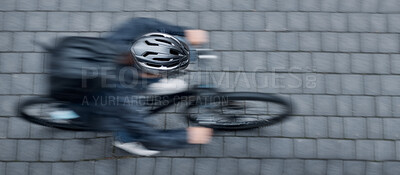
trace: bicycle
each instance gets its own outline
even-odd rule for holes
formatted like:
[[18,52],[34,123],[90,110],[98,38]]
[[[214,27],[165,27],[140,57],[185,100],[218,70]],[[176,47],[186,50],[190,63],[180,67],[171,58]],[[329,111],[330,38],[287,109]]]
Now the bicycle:
[[[208,85],[198,85],[192,87],[185,91],[173,94],[161,95],[144,96],[143,101],[145,101],[147,106],[152,106],[149,116],[157,113],[173,105],[184,103],[184,109],[181,114],[189,121],[200,126],[223,130],[238,130],[249,129],[272,125],[282,121],[292,114],[292,104],[284,98],[275,94],[252,92],[221,92],[214,88]],[[80,120],[80,116],[72,110],[68,108],[68,102],[62,101],[46,97],[37,97],[27,100],[21,103],[18,111],[19,116],[28,121],[38,124],[59,129],[79,131],[92,131],[91,127],[84,122]],[[197,58],[216,59],[215,55],[209,53],[212,51],[208,49],[197,49]],[[278,113],[267,109],[271,108],[276,109],[281,109]],[[281,107],[272,107],[276,105]]]

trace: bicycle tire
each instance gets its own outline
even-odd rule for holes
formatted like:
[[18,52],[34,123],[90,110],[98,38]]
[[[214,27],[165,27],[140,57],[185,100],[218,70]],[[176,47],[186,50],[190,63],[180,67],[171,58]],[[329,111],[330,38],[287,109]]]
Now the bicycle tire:
[[45,97],[35,97],[26,100],[22,102],[19,106],[18,111],[19,116],[24,119],[30,122],[41,125],[54,128],[66,130],[79,131],[86,131],[90,130],[86,126],[80,125],[76,123],[63,123],[55,122],[49,119],[44,119],[44,117],[42,116],[34,116],[28,113],[25,109],[33,105],[37,105],[55,103],[59,103],[61,104],[66,102],[60,102],[54,99]]
[[[201,99],[194,102],[188,106],[185,113],[187,117],[190,121],[198,124],[198,125],[210,128],[222,130],[239,130],[250,129],[272,125],[282,121],[288,118],[292,113],[292,104],[287,100],[279,96],[273,94],[252,92],[223,92],[212,96],[204,96]],[[267,120],[260,120],[248,122],[249,121],[243,122],[234,123],[214,122],[202,122],[198,120],[198,118],[190,116],[193,115],[188,111],[192,108],[206,105],[208,104],[221,102],[223,100],[230,102],[245,100],[256,101],[268,103],[275,103],[281,105],[286,109],[284,111],[274,117]],[[220,116],[222,114],[216,114]]]

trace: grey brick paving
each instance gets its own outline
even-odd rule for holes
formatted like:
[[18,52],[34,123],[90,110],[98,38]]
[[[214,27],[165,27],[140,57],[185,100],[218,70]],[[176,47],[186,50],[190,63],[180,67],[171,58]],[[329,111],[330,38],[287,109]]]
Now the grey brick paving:
[[397,127],[400,122],[400,120],[397,118],[388,118],[383,120],[384,134],[384,138],[393,139],[398,139],[400,136],[400,135],[397,131],[399,130],[399,127]]
[[365,76],[364,79],[365,90],[365,94],[370,95],[380,95],[381,91],[380,82],[380,77],[378,76]]
[[6,164],[6,174],[11,174],[11,175],[15,174],[22,175],[28,175],[29,172],[28,169],[29,164],[25,162],[10,162]]
[[295,0],[288,0],[286,1],[279,1],[277,2],[277,6],[279,11],[294,11],[298,10],[299,2]]
[[299,40],[300,46],[299,50],[304,51],[320,51],[321,49],[321,37],[320,33],[309,32],[299,33]]
[[[317,144],[316,145],[316,140],[310,139],[295,139],[294,142],[294,157],[299,158],[315,158],[317,154],[316,148]],[[272,151],[274,151],[273,149]]]
[[181,158],[179,159],[176,158],[172,159],[172,167],[171,174],[183,175],[188,174],[193,174],[194,169],[194,165],[195,161],[194,159],[186,158]]
[[52,173],[58,175],[65,175],[72,174],[74,170],[74,163],[70,162],[56,162],[58,163],[53,163],[52,166]]
[[52,166],[50,163],[30,163],[29,166],[29,171],[31,175],[36,175],[47,174],[51,174]]
[[260,31],[265,30],[265,13],[257,12],[244,12],[243,14],[243,18],[244,24],[243,22],[244,28],[244,30],[250,30],[248,31],[256,30]]
[[332,14],[328,13],[309,13],[309,18],[310,30],[315,31],[328,31],[331,29],[330,16]]
[[374,141],[366,140],[357,140],[356,143],[356,157],[357,159],[368,160],[374,160]]
[[66,140],[63,142],[62,155],[62,160],[79,160],[83,158],[84,158],[84,145],[83,140]]
[[222,12],[221,15],[221,21],[222,21],[221,25],[221,29],[226,30],[242,30],[243,28],[243,17],[242,13],[228,12]]
[[271,150],[274,150],[272,151],[271,152],[271,156],[274,157],[284,158],[293,157],[293,145],[294,147],[293,141],[292,139],[282,138],[271,138]]
[[268,12],[265,14],[266,18],[266,30],[269,31],[278,31],[287,30],[286,21],[286,15],[285,13],[277,12]]
[[221,157],[223,156],[223,144],[224,142],[222,137],[214,137],[211,142],[214,144],[205,145],[201,147],[201,151],[202,155],[208,156],[212,156]]
[[224,155],[232,157],[242,157],[246,155],[247,155],[247,147],[246,145],[247,139],[242,137],[225,137],[224,140]]
[[326,161],[322,160],[305,160],[304,163],[304,173],[310,175],[316,175],[323,174],[327,172],[326,169],[327,165]]
[[253,33],[249,32],[234,32],[233,35],[233,49],[236,50],[254,50],[254,41],[253,37],[254,37]]
[[381,81],[382,83],[382,94],[385,95],[396,95],[399,93],[396,90],[400,85],[396,80],[400,79],[400,77],[396,76],[384,76]]
[[400,173],[399,163],[397,162],[385,162],[383,165],[383,174],[387,175],[392,174],[396,174]]
[[239,168],[238,173],[241,174],[255,175],[260,174],[259,169],[260,171],[260,160],[254,159],[239,159],[238,166]]
[[219,14],[215,12],[200,12],[199,17],[200,27],[201,29],[210,30],[216,30],[220,28],[221,23]]
[[354,159],[356,154],[355,147],[355,142],[351,140],[339,140],[323,139],[319,139],[321,140],[317,140],[317,154],[318,158],[335,159]]
[[2,140],[2,142],[0,144],[1,150],[4,151],[0,156],[0,158],[2,161],[11,160],[16,160],[17,152],[17,140]]
[[[195,170],[194,174],[198,175],[202,174],[206,174],[215,175],[217,172],[217,165],[218,159],[208,158],[199,158],[195,159]],[[166,169],[168,168],[163,168]]]
[[62,150],[63,142],[62,140],[42,140],[40,144],[40,154],[39,156],[41,161],[60,161],[61,159],[63,148]]
[[346,14],[340,13],[332,13],[331,16],[331,30],[334,31],[340,32],[345,31],[347,31],[348,28],[347,23],[348,25],[347,18]]
[[[0,8],[0,174],[88,174],[196,174],[400,174],[399,120],[400,112],[400,56],[400,4],[398,0],[246,0],[170,0],[166,1],[142,0],[133,1],[123,0],[108,1],[102,0],[89,1],[79,0],[1,0]],[[218,131],[210,144],[182,150],[168,151],[150,158],[136,157],[112,147],[112,135],[81,132],[62,131],[31,124],[16,117],[16,105],[27,97],[47,94],[48,90],[45,66],[48,60],[39,46],[32,44],[33,40],[53,44],[56,38],[66,36],[103,36],[131,17],[153,17],[171,23],[210,31],[210,47],[216,50],[222,59],[214,62],[200,60],[198,64],[191,65],[192,71],[189,81],[191,85],[201,81],[213,82],[226,91],[253,91],[285,94],[295,103],[295,117],[283,123],[250,131],[224,132]],[[170,108],[165,114],[152,118],[151,122],[170,128],[187,126],[181,119],[174,117],[175,108]],[[290,89],[296,84],[301,80],[301,85]],[[311,86],[310,80],[315,80],[315,86]],[[196,75],[204,75],[201,79]]]
[[322,95],[317,95],[319,96],[314,96],[314,113],[317,115],[334,115],[336,114],[335,107],[335,98],[334,96]]
[[276,174],[282,174],[283,172],[283,160],[277,159],[265,159],[261,161],[261,173],[264,174],[269,174],[267,173]]
[[343,161],[339,160],[328,160],[327,165],[327,174],[331,174],[333,175],[338,174],[336,175],[343,174]]
[[306,137],[321,138],[326,138],[328,135],[328,119],[325,117],[306,117],[305,120],[305,129],[306,127],[305,135]]
[[74,174],[94,174],[94,170],[95,162],[93,161],[80,161],[82,162],[77,162],[75,163],[73,169],[74,167]]
[[3,16],[4,21],[3,28],[4,30],[15,31],[20,31],[24,29],[24,23],[25,13],[21,12],[5,12]]
[[369,26],[370,28],[369,21],[370,18],[368,14],[364,14],[354,13],[353,14],[349,14],[348,20],[349,18],[349,31],[358,32],[366,32],[370,31]]
[[228,158],[224,158],[222,159],[218,159],[218,161],[217,166],[218,164],[217,170],[217,174],[228,175],[232,174],[237,175],[238,173],[238,161],[239,159]]
[[254,35],[255,44],[255,48],[256,50],[260,50],[264,51],[265,50],[269,51],[272,50],[276,50],[276,34],[272,32],[255,32]]
[[104,175],[112,174],[116,174],[117,170],[116,160],[112,160],[112,159],[110,160],[104,160],[96,161],[95,166],[95,174]]
[[357,161],[344,161],[343,170],[344,174],[363,174],[367,173],[365,171],[365,162]]
[[100,158],[106,156],[103,154],[105,154],[104,150],[105,146],[105,139],[90,139],[86,141],[84,150],[84,154],[83,154],[85,159],[95,159]]
[[288,137],[304,137],[305,132],[304,129],[305,128],[304,125],[305,125],[304,118],[302,117],[294,117],[294,118],[282,124],[282,135]]
[[399,108],[396,107],[400,104],[400,98],[398,97],[392,97],[392,115],[395,117],[399,116],[400,112]]
[[16,143],[18,144],[17,153],[17,160],[24,161],[38,161],[39,159],[39,147],[40,141],[38,140],[20,140]]
[[389,55],[377,54],[375,54],[374,57],[374,73],[380,74],[389,73],[390,71],[390,60]]
[[21,59],[21,54],[13,53],[4,53],[0,54],[0,72],[5,73],[15,73],[20,72],[22,68]]
[[400,73],[399,69],[400,61],[400,55],[396,54],[395,55],[391,55],[391,69],[392,73],[397,74],[399,74]]
[[376,174],[382,174],[383,170],[383,164],[379,162],[367,162],[366,165],[366,174],[372,175],[374,174],[378,175]]
[[304,162],[303,160],[295,159],[288,159],[284,160],[284,168],[283,173],[286,174],[295,174],[299,173],[300,174],[304,174]]
[[[171,170],[171,167],[172,159],[168,158],[158,158],[160,159],[156,159],[156,168],[154,172],[154,174],[158,175],[169,174],[170,174]],[[126,172],[129,173],[129,171]],[[132,170],[131,172],[133,172]]]
[[288,13],[287,21],[288,25],[288,29],[291,30],[300,31],[304,31],[308,29],[308,14],[306,13],[298,12],[294,12],[292,13]]
[[337,33],[322,33],[321,36],[321,45],[322,51],[337,51],[338,49],[338,42]]
[[144,174],[142,175],[149,174],[153,174],[151,173],[155,170],[153,168],[155,164],[155,159],[151,158],[139,158],[138,160],[137,158],[136,168],[137,166],[136,170],[136,174]]
[[344,118],[344,137],[347,138],[366,138],[367,134],[366,131],[367,127],[366,126],[366,122],[365,118]]
[[299,50],[299,38],[298,33],[277,33],[277,48],[278,50],[287,51],[295,51]]
[[396,148],[395,147],[395,142],[393,141],[375,141],[375,159],[378,160],[395,160],[396,156],[394,153]]
[[367,121],[367,132],[368,138],[373,138],[378,139],[383,138],[383,120],[379,118],[368,118]]
[[7,132],[8,138],[29,138],[30,124],[24,120],[17,118],[13,117],[9,119],[8,124],[8,128]]
[[378,42],[378,35],[374,33],[365,33],[361,34],[361,51],[364,52],[377,52],[378,50],[377,46]]
[[343,118],[334,117],[332,118],[328,118],[328,134],[330,138],[341,138],[345,135],[344,134]]

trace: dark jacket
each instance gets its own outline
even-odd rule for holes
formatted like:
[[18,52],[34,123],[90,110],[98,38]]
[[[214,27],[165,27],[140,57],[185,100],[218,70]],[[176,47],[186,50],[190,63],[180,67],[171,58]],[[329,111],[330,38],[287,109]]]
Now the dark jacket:
[[[83,79],[78,77],[73,78],[66,76],[60,70],[60,63],[53,71],[52,82],[66,82],[59,88],[64,87],[64,90],[56,90],[51,93],[54,98],[64,97],[63,100],[74,99],[71,106],[81,117],[85,122],[90,123],[94,130],[99,131],[124,131],[139,136],[139,141],[143,143],[147,148],[155,150],[164,150],[180,148],[188,146],[186,129],[164,130],[155,129],[145,122],[144,117],[149,114],[144,105],[138,100],[141,94],[146,90],[147,86],[151,80],[143,79],[138,76],[138,72],[131,67],[123,67],[112,61],[107,61],[103,60],[90,60],[91,67],[114,66],[115,69],[110,69],[113,79],[97,72],[97,78],[89,77],[85,80],[85,87],[82,88]],[[152,32],[159,32],[183,36],[184,34],[184,28],[167,24],[154,19],[144,18],[134,18],[123,25],[104,39],[112,45],[113,49],[117,48],[117,53],[129,53],[130,45],[138,38],[144,34]],[[78,63],[82,58],[87,61],[87,58],[81,57],[76,57]],[[78,72],[80,68],[84,71],[82,67],[77,65],[78,69],[70,72]],[[106,77],[107,85],[103,84],[104,77]],[[52,61],[57,62],[57,60]]]
[[155,32],[166,33],[171,35],[184,36],[185,27],[176,26],[165,23],[155,19],[149,18],[134,18],[129,21],[115,31],[109,35],[105,37],[106,39],[119,44],[123,52],[129,52],[131,44],[135,41],[141,36],[145,34]]

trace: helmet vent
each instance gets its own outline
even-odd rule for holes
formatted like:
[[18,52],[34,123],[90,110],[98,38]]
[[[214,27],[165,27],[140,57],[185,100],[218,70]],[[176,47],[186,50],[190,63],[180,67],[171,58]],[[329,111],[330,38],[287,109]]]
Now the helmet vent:
[[168,58],[155,58],[152,60],[163,61],[170,61],[172,59]]
[[154,64],[150,63],[145,63],[149,66],[154,67],[161,67],[161,65]]
[[154,46],[158,46],[158,44],[152,43],[150,43],[150,42],[146,40],[145,43],[148,45]]
[[159,39],[154,39],[157,41],[162,42],[167,44],[171,44],[171,42],[165,40]]
[[179,55],[179,52],[178,51],[174,49],[170,49],[170,54],[177,55]]
[[147,57],[149,55],[157,55],[159,53],[151,52],[146,52],[142,55],[145,57]]
[[166,37],[164,35],[154,34],[153,34],[149,36],[158,37]]

